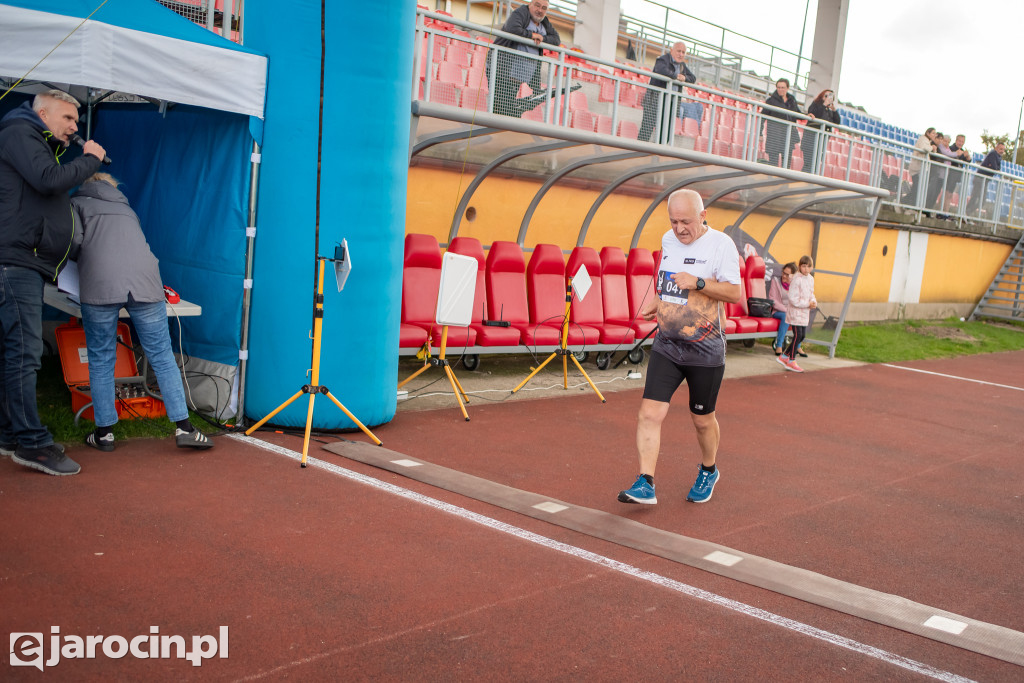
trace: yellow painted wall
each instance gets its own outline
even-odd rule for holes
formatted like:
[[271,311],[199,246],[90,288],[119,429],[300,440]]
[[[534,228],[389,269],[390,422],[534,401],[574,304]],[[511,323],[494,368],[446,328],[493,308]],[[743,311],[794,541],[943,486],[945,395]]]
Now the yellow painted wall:
[[941,235],[930,235],[922,283],[921,302],[976,302],[987,289],[1012,250],[1012,245]]

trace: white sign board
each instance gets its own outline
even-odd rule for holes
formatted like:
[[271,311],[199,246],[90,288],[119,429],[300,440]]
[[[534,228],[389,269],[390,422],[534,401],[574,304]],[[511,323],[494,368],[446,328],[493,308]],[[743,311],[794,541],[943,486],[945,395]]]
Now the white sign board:
[[572,286],[578,299],[582,302],[592,285],[592,281],[584,264],[581,264],[576,274],[572,276]]
[[464,327],[468,326],[472,319],[472,312],[475,294],[478,266],[477,258],[446,252],[443,257],[439,291],[436,312],[436,322],[441,325]]

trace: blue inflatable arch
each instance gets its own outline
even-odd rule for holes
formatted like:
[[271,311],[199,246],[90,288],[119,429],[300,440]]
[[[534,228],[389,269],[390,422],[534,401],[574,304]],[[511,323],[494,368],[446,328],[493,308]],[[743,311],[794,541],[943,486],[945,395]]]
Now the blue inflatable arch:
[[[317,253],[330,256],[341,239],[347,239],[354,266],[343,291],[339,293],[330,274],[326,277],[320,381],[364,423],[371,426],[389,421],[395,414],[402,249],[404,235],[412,69],[412,40],[415,17],[415,2],[347,3],[325,2],[324,35],[323,162],[320,179],[319,246],[316,242],[317,154],[321,64],[321,2],[249,0],[246,6],[246,44],[269,55],[268,89],[259,186],[245,412],[252,419],[267,415],[309,381],[315,264]],[[334,404],[323,399],[315,403],[314,426],[324,429],[355,427]],[[308,402],[300,399],[274,417],[273,423],[286,426],[305,425]]]

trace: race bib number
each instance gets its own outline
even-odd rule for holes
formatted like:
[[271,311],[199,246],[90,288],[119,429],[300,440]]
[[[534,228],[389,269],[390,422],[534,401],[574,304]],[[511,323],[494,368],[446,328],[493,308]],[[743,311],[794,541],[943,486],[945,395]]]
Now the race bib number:
[[661,300],[666,302],[686,306],[688,301],[688,296],[689,290],[680,288],[674,281],[672,277],[675,273],[664,271],[659,271],[658,293]]

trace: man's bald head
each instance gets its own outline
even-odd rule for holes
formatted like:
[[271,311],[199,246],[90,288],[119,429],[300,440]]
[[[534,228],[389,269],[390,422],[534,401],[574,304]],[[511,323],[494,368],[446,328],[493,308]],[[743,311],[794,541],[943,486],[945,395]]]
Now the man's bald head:
[[670,196],[668,202],[668,211],[671,225],[676,237],[682,243],[688,245],[700,237],[707,229],[704,224],[706,213],[701,195],[694,190],[686,189],[674,191]]

